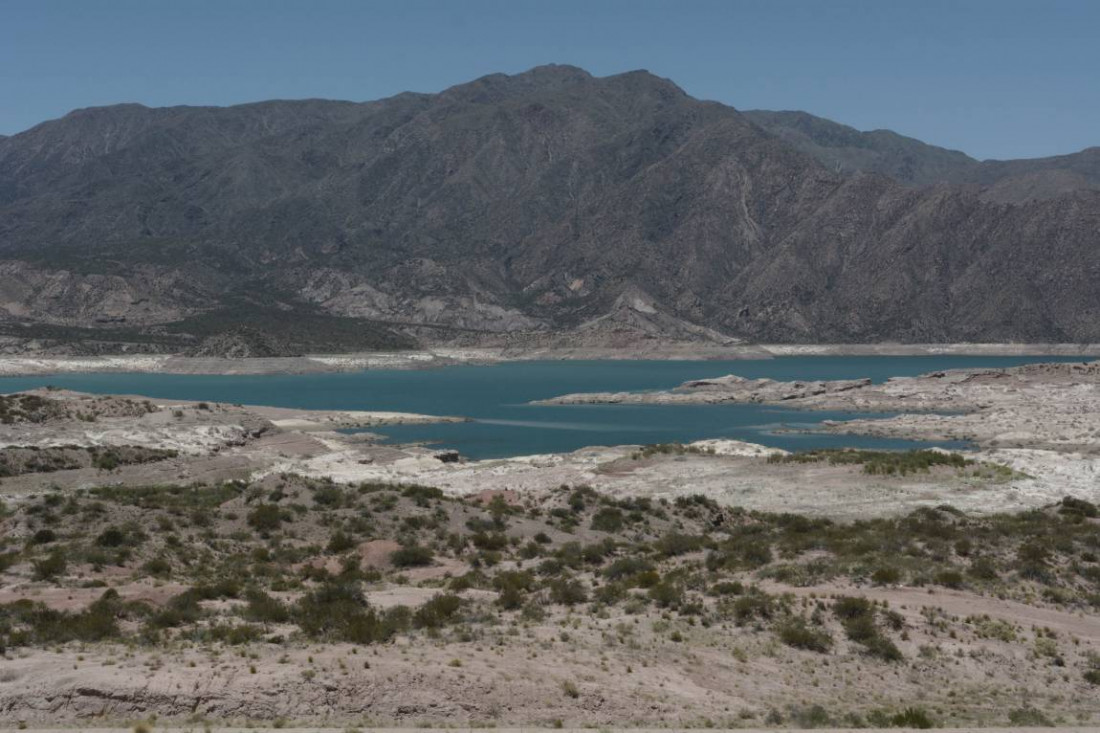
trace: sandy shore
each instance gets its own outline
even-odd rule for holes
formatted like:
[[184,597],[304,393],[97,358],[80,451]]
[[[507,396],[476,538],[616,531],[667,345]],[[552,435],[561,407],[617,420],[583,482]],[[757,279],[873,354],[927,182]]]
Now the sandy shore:
[[[931,429],[923,419],[967,421],[982,430],[1015,430],[1014,444],[991,444],[970,455],[975,460],[1011,466],[1016,473],[938,471],[900,476],[871,476],[858,466],[817,463],[772,463],[767,457],[783,451],[733,440],[704,440],[670,452],[646,452],[639,446],[597,446],[566,453],[471,461],[457,460],[454,453],[425,447],[385,445],[374,435],[337,432],[348,427],[384,428],[389,424],[453,421],[465,418],[382,412],[301,410],[124,397],[107,398],[55,390],[39,390],[38,394],[68,402],[73,418],[0,426],[0,446],[60,446],[140,447],[176,451],[175,459],[119,467],[107,474],[92,467],[6,477],[0,483],[0,493],[12,497],[31,495],[45,487],[80,488],[105,483],[127,486],[256,479],[285,474],[345,482],[414,483],[436,487],[453,496],[471,496],[490,489],[540,494],[564,485],[589,485],[616,497],[645,496],[662,500],[703,493],[723,505],[849,519],[893,515],[946,503],[976,514],[1040,507],[1068,495],[1100,501],[1100,453],[1095,452],[1092,423],[1100,421],[1100,409],[1071,410],[1056,398],[1079,394],[1051,386],[1049,374],[1026,391],[1003,391],[1000,414],[909,415],[887,420],[835,424],[835,431],[924,437]],[[1058,430],[1072,431],[1072,445],[1087,447],[1089,452],[1051,449]],[[115,415],[119,400],[152,405],[150,413]],[[864,390],[856,389],[820,398],[846,398]],[[106,411],[89,421],[98,408]]]
[[657,342],[624,349],[606,349],[590,347],[564,348],[434,348],[420,351],[306,355],[298,357],[235,359],[165,355],[132,355],[76,357],[19,355],[0,357],[0,376],[12,376],[110,372],[233,375],[292,374],[359,371],[371,369],[420,369],[462,364],[490,364],[511,361],[540,360],[631,360],[635,359],[700,361],[719,360],[764,359],[789,356],[903,356],[936,355],[1023,356],[1042,355],[1100,357],[1100,344],[843,344],[787,345],[765,344],[719,345]]

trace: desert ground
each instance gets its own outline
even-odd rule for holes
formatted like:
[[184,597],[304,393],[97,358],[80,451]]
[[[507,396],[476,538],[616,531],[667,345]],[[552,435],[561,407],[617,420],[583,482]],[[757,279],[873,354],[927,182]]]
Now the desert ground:
[[[837,423],[830,430],[910,437],[957,437],[974,443],[970,451],[786,453],[756,445],[716,439],[684,445],[594,447],[568,454],[469,462],[445,450],[380,444],[374,434],[337,431],[462,416],[310,411],[43,390],[0,398],[0,724],[15,728],[169,726],[379,727],[894,728],[1100,725],[1100,370],[1095,363],[940,373],[878,384],[749,384],[734,377],[693,383],[646,400],[768,401],[817,409],[905,411],[890,420]],[[612,396],[564,396],[561,401],[613,401]]]

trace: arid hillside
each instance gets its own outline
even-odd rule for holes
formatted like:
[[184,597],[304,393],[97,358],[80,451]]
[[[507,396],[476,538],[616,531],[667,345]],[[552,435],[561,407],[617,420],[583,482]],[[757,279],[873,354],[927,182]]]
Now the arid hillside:
[[[1089,156],[1042,169],[1077,178],[1041,196],[999,196],[994,189],[1016,175],[981,174],[974,183],[913,185],[876,172],[824,165],[815,153],[833,143],[817,134],[814,150],[775,121],[690,97],[669,80],[641,71],[598,79],[575,67],[547,66],[512,76],[493,74],[433,95],[407,94],[373,102],[275,101],[226,108],[117,106],[79,110],[0,141],[0,325],[5,336],[21,335],[141,343],[146,350],[187,350],[203,338],[241,325],[269,330],[292,351],[395,347],[412,342],[541,343],[564,334],[566,343],[601,343],[614,333],[709,342],[736,339],[772,342],[1100,341],[1097,251],[1100,193],[1092,189]],[[943,156],[920,148],[932,171]]]

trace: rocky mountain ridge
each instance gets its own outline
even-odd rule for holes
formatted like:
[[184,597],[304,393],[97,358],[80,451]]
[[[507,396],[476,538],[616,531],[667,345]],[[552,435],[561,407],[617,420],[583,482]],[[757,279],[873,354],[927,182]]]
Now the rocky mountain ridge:
[[858,171],[879,173],[910,185],[929,185],[938,183],[975,184],[987,187],[982,194],[985,200],[1004,203],[1016,203],[1053,198],[1078,190],[1100,190],[1100,147],[1091,147],[1073,154],[1031,159],[979,161],[961,152],[938,147],[888,130],[861,131],[805,112],[752,110],[743,113],[750,120],[813,156],[829,169],[850,173]]
[[[815,137],[816,152],[759,115],[691,98],[671,82],[643,71],[598,78],[574,67],[550,66],[511,76],[494,74],[434,95],[408,94],[373,102],[275,101],[224,108],[115,106],[77,111],[0,141],[0,309],[4,321],[25,326],[131,329],[137,334],[210,335],[187,329],[197,319],[233,327],[242,303],[266,314],[263,328],[295,350],[309,350],[277,329],[307,313],[314,333],[330,318],[345,332],[359,323],[382,343],[617,338],[795,342],[1100,341],[1100,194],[1091,188],[1090,150],[1073,159],[1085,184],[1043,188],[1043,196],[997,195],[1002,180],[920,185],[937,169],[948,179],[970,165],[963,155],[931,148],[910,177],[890,178],[885,154],[873,148],[862,168],[824,165],[821,151],[852,146]],[[1058,175],[1031,162],[1026,174]]]

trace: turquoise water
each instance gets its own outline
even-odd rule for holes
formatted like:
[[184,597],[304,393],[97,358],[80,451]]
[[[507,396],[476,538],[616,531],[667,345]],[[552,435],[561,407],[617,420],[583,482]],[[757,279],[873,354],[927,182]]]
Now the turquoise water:
[[424,370],[379,370],[333,374],[249,376],[206,376],[151,374],[93,374],[0,378],[0,393],[51,385],[87,392],[139,394],[154,397],[319,409],[390,410],[471,417],[474,423],[388,427],[383,431],[395,442],[429,441],[453,448],[474,459],[572,450],[591,445],[642,444],[724,437],[752,441],[791,450],[845,446],[892,449],[915,446],[907,441],[786,431],[808,430],[824,419],[850,419],[854,413],[802,411],[759,405],[685,406],[613,405],[533,406],[527,402],[573,392],[654,390],[673,387],[689,379],[714,377],[732,373],[751,378],[768,377],[779,380],[835,379],[869,377],[878,383],[892,376],[909,376],[944,369],[971,367],[1002,367],[1042,361],[1077,361],[1081,358],[924,356],[916,357],[787,357],[768,360],[726,361],[583,361],[515,362],[489,366],[463,366]]

